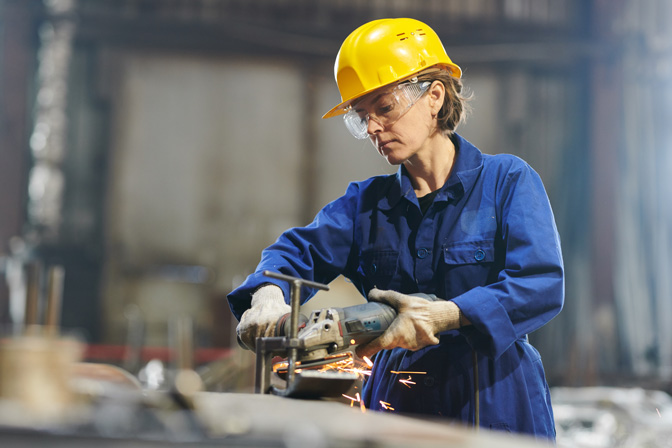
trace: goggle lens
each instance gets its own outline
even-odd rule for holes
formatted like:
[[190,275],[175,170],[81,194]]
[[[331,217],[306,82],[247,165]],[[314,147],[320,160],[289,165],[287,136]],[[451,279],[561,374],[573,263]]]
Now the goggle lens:
[[346,127],[355,138],[360,139],[364,139],[368,137],[368,132],[369,120],[374,120],[382,126],[390,126],[401,118],[420,98],[427,90],[431,84],[429,81],[420,84],[412,81],[399,84],[389,91],[378,95],[369,101],[364,100],[351,107],[343,116]]

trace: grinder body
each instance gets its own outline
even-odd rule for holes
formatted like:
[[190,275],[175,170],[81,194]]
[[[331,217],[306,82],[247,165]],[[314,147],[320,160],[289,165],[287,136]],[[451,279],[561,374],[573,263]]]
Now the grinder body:
[[[341,352],[372,341],[384,333],[398,315],[394,308],[386,304],[378,302],[368,302],[363,304],[340,308],[327,308],[313,311],[309,317],[301,314],[299,321],[298,338],[300,342],[299,351],[299,358],[302,362],[319,360],[335,353]],[[276,336],[289,336],[290,319],[288,314],[280,318],[275,328]],[[412,294],[431,301],[437,300],[436,296],[424,294]]]

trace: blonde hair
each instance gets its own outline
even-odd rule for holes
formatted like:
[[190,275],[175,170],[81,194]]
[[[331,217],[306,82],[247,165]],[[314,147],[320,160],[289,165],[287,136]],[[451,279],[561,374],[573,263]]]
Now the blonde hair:
[[430,82],[439,81],[444,85],[445,91],[444,102],[437,116],[437,125],[440,130],[448,135],[452,134],[460,123],[464,121],[471,110],[468,103],[471,99],[472,95],[466,92],[463,86],[461,79],[452,76],[450,72],[446,70],[434,70],[423,72],[417,76],[418,82]]

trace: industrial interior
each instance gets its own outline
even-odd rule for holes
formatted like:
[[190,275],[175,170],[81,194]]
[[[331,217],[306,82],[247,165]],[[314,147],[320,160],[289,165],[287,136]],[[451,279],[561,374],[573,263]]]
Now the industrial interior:
[[[672,125],[672,2],[659,0],[4,0],[0,1],[0,280],[0,444],[4,446],[269,446],[435,447],[544,446],[526,438],[453,425],[389,412],[365,412],[353,398],[360,379],[334,387],[330,397],[291,397],[259,393],[259,377],[276,385],[294,376],[267,376],[265,360],[239,346],[227,295],[255,270],[262,250],[290,227],[307,225],[324,205],[343,194],[349,182],[396,171],[364,140],[353,140],[339,119],[321,120],[322,114],[341,100],[334,79],[334,58],[347,35],[361,24],[379,18],[412,17],[432,26],[453,61],[460,65],[473,110],[457,132],[487,154],[513,154],[527,161],[544,181],[560,235],[565,271],[565,302],[560,314],[528,338],[540,353],[551,392],[559,447],[672,447]],[[328,306],[357,305],[365,300],[342,276],[301,308],[305,313]]]

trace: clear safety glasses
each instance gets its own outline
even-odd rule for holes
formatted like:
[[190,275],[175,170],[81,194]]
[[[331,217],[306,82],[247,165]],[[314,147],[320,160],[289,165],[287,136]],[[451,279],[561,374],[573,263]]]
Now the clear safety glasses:
[[370,94],[362,100],[351,106],[343,116],[346,127],[355,138],[364,139],[369,136],[368,132],[369,120],[373,120],[383,127],[389,126],[397,121],[418,101],[431,85],[428,81],[419,84],[416,77],[410,81],[398,84],[394,87],[381,93]]

